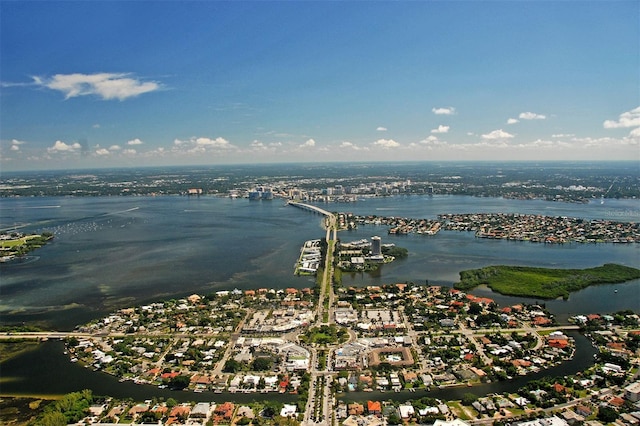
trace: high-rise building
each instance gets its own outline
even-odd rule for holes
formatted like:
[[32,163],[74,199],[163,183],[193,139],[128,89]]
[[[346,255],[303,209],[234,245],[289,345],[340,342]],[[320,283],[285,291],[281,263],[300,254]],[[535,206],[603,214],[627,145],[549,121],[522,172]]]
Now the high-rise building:
[[381,238],[378,236],[374,236],[370,239],[372,240],[371,249],[371,256],[374,257],[378,257],[382,255],[381,248]]

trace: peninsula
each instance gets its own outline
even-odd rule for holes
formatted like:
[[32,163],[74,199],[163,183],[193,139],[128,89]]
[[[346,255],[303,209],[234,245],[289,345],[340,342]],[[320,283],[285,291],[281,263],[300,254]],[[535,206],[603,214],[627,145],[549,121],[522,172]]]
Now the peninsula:
[[17,257],[23,256],[32,251],[43,246],[54,237],[52,233],[48,232],[44,232],[41,234],[30,234],[28,235],[17,232],[0,234],[0,262],[6,262],[12,260]]
[[534,267],[512,266],[492,266],[460,272],[460,282],[455,284],[456,289],[467,291],[481,285],[485,285],[494,291],[505,295],[551,299],[561,297],[567,300],[570,292],[579,290],[595,284],[608,284],[624,282],[634,279],[640,278],[640,269],[614,264],[606,264],[598,267],[583,269],[555,269]]

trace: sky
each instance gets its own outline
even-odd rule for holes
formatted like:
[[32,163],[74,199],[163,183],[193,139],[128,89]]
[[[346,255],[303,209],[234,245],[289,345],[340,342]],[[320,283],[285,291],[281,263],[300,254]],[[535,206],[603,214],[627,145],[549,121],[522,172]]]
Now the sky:
[[0,171],[179,165],[304,162],[490,160],[640,160],[640,1],[601,1],[255,1],[12,1],[0,0]]

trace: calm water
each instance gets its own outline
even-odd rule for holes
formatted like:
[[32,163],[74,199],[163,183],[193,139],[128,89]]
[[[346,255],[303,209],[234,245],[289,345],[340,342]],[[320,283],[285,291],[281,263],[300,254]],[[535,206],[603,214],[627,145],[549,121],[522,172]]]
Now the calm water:
[[[312,279],[293,276],[292,271],[303,240],[323,237],[320,217],[277,201],[264,202],[212,197],[97,197],[93,198],[35,198],[2,200],[0,228],[22,227],[24,231],[51,230],[56,236],[54,241],[36,252],[26,262],[1,265],[0,312],[3,323],[38,322],[56,329],[68,329],[119,308],[156,300],[184,296],[195,292],[206,294],[220,289],[270,287],[305,287],[313,284]],[[584,268],[614,262],[632,266],[640,266],[640,245],[590,244],[547,245],[508,241],[476,239],[471,233],[443,231],[432,237],[420,235],[388,236],[384,227],[363,226],[356,230],[338,234],[343,242],[380,235],[384,243],[392,242],[409,250],[409,258],[386,266],[375,276],[354,274],[345,278],[344,285],[361,285],[403,282],[450,284],[457,281],[459,271],[494,264],[509,264],[569,268]],[[598,202],[587,205],[455,196],[370,198],[358,203],[327,205],[332,210],[375,215],[433,218],[439,213],[488,212],[513,212],[571,216],[589,219],[615,217],[621,220],[636,220],[635,212],[640,212],[640,200],[607,200],[603,206]],[[587,312],[625,308],[640,310],[638,282],[619,286],[615,299],[612,289],[605,286],[591,288],[572,295],[569,301],[550,303],[558,313]]]
[[[60,330],[67,330],[119,308],[196,293],[205,294],[222,289],[269,287],[305,287],[313,285],[313,279],[293,276],[293,267],[303,240],[323,237],[321,217],[283,204],[279,201],[262,202],[212,197],[98,197],[94,198],[52,198],[2,199],[0,207],[0,229],[17,227],[27,232],[47,230],[55,233],[56,239],[24,262],[1,265],[0,283],[0,318],[3,323],[36,323]],[[443,232],[431,237],[419,235],[388,236],[384,227],[364,226],[357,230],[338,234],[342,241],[348,241],[380,235],[384,243],[392,242],[409,250],[408,258],[383,267],[378,275],[356,274],[344,277],[344,285],[373,285],[396,282],[435,283],[449,285],[458,280],[458,271],[495,264],[511,264],[571,268],[590,267],[612,262],[638,267],[640,263],[640,245],[550,245],[477,239],[471,233]],[[640,200],[608,200],[585,205],[456,196],[370,198],[358,203],[326,205],[330,210],[389,216],[435,218],[438,213],[511,212],[637,221],[640,216]],[[112,385],[134,397],[136,385],[122,384],[67,362],[65,356],[53,357],[61,349],[53,343],[2,365],[2,375],[21,379],[2,383],[3,392],[68,392],[60,387],[60,374],[72,374],[75,389],[109,383],[102,393],[112,392]],[[561,320],[578,313],[609,312],[625,309],[640,311],[640,279],[624,284],[592,287],[571,295],[568,301],[547,301],[546,305]],[[479,288],[475,293],[492,297],[503,305],[529,300],[497,295]],[[57,359],[55,366],[42,361],[47,367],[36,373],[32,366],[35,359]]]

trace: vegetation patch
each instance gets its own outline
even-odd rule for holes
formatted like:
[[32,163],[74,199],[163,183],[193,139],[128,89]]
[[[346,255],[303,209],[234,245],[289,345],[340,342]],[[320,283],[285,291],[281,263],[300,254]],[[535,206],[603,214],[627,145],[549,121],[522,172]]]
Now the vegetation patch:
[[454,288],[466,291],[481,285],[485,285],[499,293],[512,296],[533,297],[548,299],[562,298],[567,299],[570,293],[595,284],[606,284],[619,283],[640,278],[640,269],[614,264],[607,264],[598,267],[583,269],[557,269],[500,265],[465,271],[460,272],[460,282],[455,284]]

